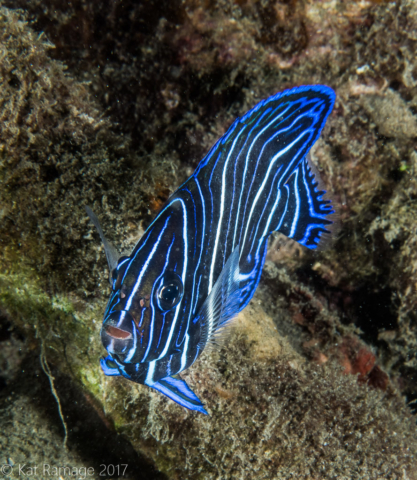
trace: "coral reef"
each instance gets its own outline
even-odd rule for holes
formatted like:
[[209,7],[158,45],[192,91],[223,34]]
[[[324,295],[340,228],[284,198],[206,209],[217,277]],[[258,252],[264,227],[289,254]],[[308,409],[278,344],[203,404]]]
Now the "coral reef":
[[[273,322],[261,309],[256,298],[240,317],[233,337],[228,348],[221,351],[217,359],[206,357],[183,376],[207,404],[210,417],[188,414],[156,393],[146,393],[150,398],[144,402],[144,392],[123,382],[126,413],[131,420],[120,427],[134,443],[141,445],[141,449],[156,453],[155,462],[170,478],[283,478],[401,478],[405,471],[409,478],[415,478],[415,427],[405,406],[400,399],[357,384],[353,376],[344,376],[334,365],[324,367],[305,362],[275,330]],[[105,401],[106,411],[118,410],[119,395],[114,393],[121,385],[120,379],[109,379],[111,395]],[[139,433],[136,424],[145,425]]]
[[[62,473],[65,467],[74,470],[83,474],[88,468],[92,473],[95,469],[76,455],[67,452],[62,447],[62,440],[54,425],[51,428],[44,416],[24,397],[15,397],[11,396],[8,402],[2,402],[0,413],[0,423],[3,433],[0,440],[1,456],[0,460],[2,465],[8,465],[7,469],[2,471],[2,476],[9,478],[18,478],[25,475],[35,480],[39,480],[49,476],[54,479],[58,479],[60,475],[54,475],[53,466],[62,466]],[[36,437],[32,433],[36,431]],[[7,472],[11,474],[6,476]]]
[[[22,259],[35,270],[50,279],[49,290],[77,291],[80,295],[95,288],[93,283],[83,273],[87,256],[90,269],[99,277],[99,270],[95,270],[96,259],[84,252],[87,220],[82,205],[98,202],[105,209],[116,203],[119,209],[131,212],[134,218],[148,219],[151,211],[147,204],[150,200],[155,201],[154,185],[158,185],[164,199],[169,191],[167,184],[168,175],[176,172],[175,158],[171,155],[170,162],[152,162],[148,157],[145,161],[129,150],[129,144],[121,136],[115,137],[110,128],[110,122],[103,117],[94,101],[86,83],[73,80],[66,72],[62,63],[49,59],[48,52],[52,47],[45,37],[29,30],[17,13],[3,9],[0,17],[2,54],[0,73],[2,89],[1,106],[2,157],[0,168],[2,187],[0,194],[1,218],[0,238],[4,246],[3,256],[6,263]],[[136,190],[134,197],[120,199],[117,191]],[[158,173],[147,175],[150,163]],[[75,267],[74,260],[78,255],[79,265]],[[122,236],[126,238],[127,228]],[[143,188],[134,188],[140,184]]]
[[[113,427],[169,478],[416,478],[416,425],[406,401],[417,399],[416,242],[417,35],[417,8],[415,2],[279,0],[236,0],[119,2],[91,0],[4,0],[0,9],[0,246],[0,335],[3,396],[14,383],[23,363],[42,345],[55,376],[70,379],[98,414],[103,436],[114,437]],[[242,316],[227,349],[202,359],[185,376],[211,412],[209,419],[186,412],[150,390],[115,378],[105,378],[99,370],[101,317],[108,292],[104,253],[82,207],[89,203],[101,218],[105,232],[123,252],[130,249],[164,200],[189,173],[234,117],[265,96],[290,86],[321,82],[332,86],[337,92],[337,105],[311,155],[326,185],[338,201],[342,229],[334,247],[315,254],[280,236],[273,239],[258,294]],[[65,411],[70,408],[64,380],[55,385]],[[80,440],[70,430],[69,446]]]
[[[40,354],[36,346],[32,345],[14,376],[8,376],[7,386],[3,386],[0,397],[0,425],[2,433],[0,440],[0,461],[2,476],[7,479],[27,477],[36,480],[52,479],[59,480],[66,477],[79,478],[101,478],[107,474],[107,478],[146,480],[150,478],[161,480],[165,478],[135,452],[129,442],[114,432],[109,436],[108,428],[91,404],[91,397],[84,393],[72,382],[71,378],[53,369],[54,384],[60,393],[59,401],[65,414],[65,421],[71,444],[71,448],[65,448],[62,436],[63,426],[48,381],[38,360]],[[128,467],[119,469],[110,467],[120,465],[122,459]],[[2,350],[5,342],[1,342]],[[18,334],[15,327],[14,335]]]

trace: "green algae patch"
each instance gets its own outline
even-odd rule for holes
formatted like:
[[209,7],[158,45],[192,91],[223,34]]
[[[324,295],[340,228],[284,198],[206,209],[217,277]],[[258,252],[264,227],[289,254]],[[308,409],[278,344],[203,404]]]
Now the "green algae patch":
[[2,307],[18,326],[28,331],[32,330],[34,331],[45,328],[46,319],[51,326],[58,321],[65,319],[74,318],[69,313],[59,309],[55,309],[51,300],[41,288],[39,288],[38,279],[30,272],[21,271],[17,273],[0,274],[0,298]]
[[0,275],[0,299],[1,311],[26,337],[35,349],[42,342],[47,359],[58,365],[63,372],[69,372],[91,390],[98,390],[99,377],[93,370],[99,371],[98,361],[101,351],[98,332],[100,323],[93,324],[99,313],[99,309],[94,310],[91,306],[87,306],[81,313],[79,303],[76,307],[71,299],[63,295],[49,296],[41,287],[40,281],[32,269],[22,269]]
[[[31,269],[27,270],[22,268],[17,272],[0,275],[0,312],[20,333],[24,335],[30,351],[41,351],[40,360],[42,365],[46,363],[48,371],[50,367],[62,377],[68,376],[76,383],[99,415],[103,415],[104,375],[100,367],[99,361],[104,352],[100,340],[100,330],[102,311],[102,307],[91,302],[85,302],[63,295],[48,296],[42,288],[40,281]],[[66,396],[66,392],[56,393],[56,399],[59,405],[61,394]]]

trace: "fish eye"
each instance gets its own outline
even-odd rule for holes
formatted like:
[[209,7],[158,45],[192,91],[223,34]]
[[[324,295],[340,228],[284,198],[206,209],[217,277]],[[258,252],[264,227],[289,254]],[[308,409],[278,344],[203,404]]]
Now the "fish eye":
[[183,294],[183,284],[181,278],[175,273],[171,272],[164,275],[160,280],[159,285],[156,292],[156,297],[157,303],[160,309],[164,311],[168,311],[175,307],[179,303],[182,298]]

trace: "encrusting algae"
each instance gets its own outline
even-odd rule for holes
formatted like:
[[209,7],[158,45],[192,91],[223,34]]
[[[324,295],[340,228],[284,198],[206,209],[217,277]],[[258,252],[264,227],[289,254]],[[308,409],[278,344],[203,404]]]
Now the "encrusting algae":
[[[416,321],[415,135],[417,98],[416,24],[417,10],[414,2],[213,1],[197,2],[97,2],[16,1],[3,3],[0,13],[0,113],[1,117],[0,198],[0,316],[2,324],[10,324],[21,341],[11,344],[33,355],[44,341],[46,358],[56,377],[68,375],[110,427],[120,433],[167,478],[339,478],[416,478],[417,452],[416,423],[405,401],[417,398]],[[291,86],[318,82],[332,86],[338,95],[335,110],[311,157],[340,204],[341,234],[334,247],[315,255],[276,237],[258,293],[240,317],[227,350],[205,356],[183,376],[208,407],[209,418],[191,414],[145,388],[102,375],[97,362],[103,353],[98,336],[108,290],[104,253],[82,207],[88,203],[104,221],[104,229],[111,239],[123,241],[120,250],[130,250],[160,205],[187,176],[232,119],[268,95]],[[2,396],[12,390],[18,370],[8,366]],[[55,385],[63,406],[71,404],[64,383]],[[68,446],[76,450],[74,425],[69,423]],[[6,7],[24,7],[26,13]],[[110,438],[117,434],[104,428]]]

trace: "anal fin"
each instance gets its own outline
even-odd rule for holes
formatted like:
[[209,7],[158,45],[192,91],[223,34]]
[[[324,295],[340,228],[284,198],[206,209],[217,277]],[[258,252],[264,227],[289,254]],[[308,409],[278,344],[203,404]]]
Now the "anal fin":
[[338,225],[336,210],[332,201],[326,198],[326,192],[323,188],[323,183],[308,154],[300,163],[286,183],[283,188],[283,192],[287,199],[285,211],[281,213],[281,218],[277,230],[310,249],[321,249],[327,245],[331,239],[335,237]]
[[150,387],[162,393],[180,405],[191,410],[195,410],[207,415],[208,413],[201,402],[191,389],[188,386],[186,382],[178,377],[175,378],[168,376],[152,384]]

